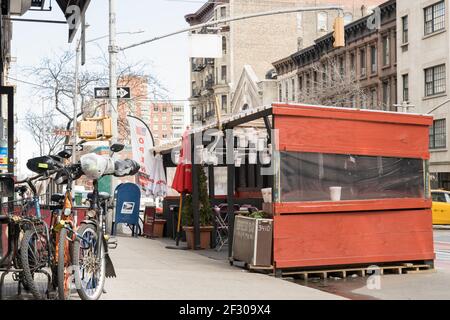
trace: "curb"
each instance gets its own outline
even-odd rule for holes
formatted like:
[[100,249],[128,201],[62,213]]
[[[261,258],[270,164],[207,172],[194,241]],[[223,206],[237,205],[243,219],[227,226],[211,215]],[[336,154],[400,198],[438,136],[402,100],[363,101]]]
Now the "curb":
[[450,225],[433,225],[433,230],[450,230]]

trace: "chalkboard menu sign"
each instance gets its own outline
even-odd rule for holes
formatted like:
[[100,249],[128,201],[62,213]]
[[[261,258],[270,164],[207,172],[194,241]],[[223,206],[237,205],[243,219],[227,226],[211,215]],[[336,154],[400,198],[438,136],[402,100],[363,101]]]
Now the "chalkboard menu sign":
[[233,239],[233,260],[242,261],[254,266],[272,266],[272,253],[273,231],[273,219],[257,219],[241,216],[236,216],[235,221]]

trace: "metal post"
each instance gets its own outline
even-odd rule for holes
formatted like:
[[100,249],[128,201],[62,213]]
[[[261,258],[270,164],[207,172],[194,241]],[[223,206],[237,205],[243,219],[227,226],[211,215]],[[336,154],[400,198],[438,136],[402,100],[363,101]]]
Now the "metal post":
[[234,151],[234,136],[232,130],[227,130],[226,141],[226,152],[227,174],[227,211],[229,227],[228,238],[228,242],[229,258],[232,258],[233,235],[234,233],[234,208],[235,174]]
[[77,145],[77,126],[78,104],[79,82],[79,70],[81,55],[81,47],[80,49],[81,42],[81,38],[78,42],[76,50],[76,54],[75,79],[74,93],[73,102],[73,123],[72,140],[73,138],[72,145],[72,162],[74,165],[77,161],[76,155]]
[[116,44],[116,11],[115,0],[109,0],[109,47],[110,63],[109,67],[110,75],[110,86],[109,90],[110,98],[110,109],[112,121],[112,132],[113,136],[112,140],[113,142],[118,140],[118,110],[117,87],[117,58],[118,48]]
[[[111,145],[119,140],[118,123],[118,110],[117,87],[117,58],[118,48],[116,44],[116,0],[109,0],[109,52],[110,60],[109,69],[110,75],[109,84],[110,112],[112,124],[112,134]],[[115,178],[111,175],[111,187],[110,194],[113,195],[115,191],[115,188],[117,183]],[[112,158],[116,158],[115,153]],[[110,221],[114,221],[112,216]]]
[[203,170],[199,164],[196,158],[195,149],[195,144],[194,133],[190,137],[191,141],[192,175],[192,208],[193,212],[194,242],[194,249],[196,250],[200,249],[200,216],[199,207],[200,209],[199,196],[200,189],[199,184],[199,170]]
[[[7,90],[5,92],[8,96],[8,117],[7,121],[8,139],[8,172],[14,174],[15,172],[15,146],[14,127],[14,123],[15,119],[14,114],[14,87],[2,87]],[[12,201],[15,199],[12,197],[8,200]]]

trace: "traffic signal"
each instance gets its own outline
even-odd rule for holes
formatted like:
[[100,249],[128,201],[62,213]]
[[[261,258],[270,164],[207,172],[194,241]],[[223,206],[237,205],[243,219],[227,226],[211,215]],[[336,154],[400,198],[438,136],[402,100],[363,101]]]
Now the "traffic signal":
[[334,40],[333,47],[336,48],[344,47],[345,45],[345,37],[344,18],[340,16],[335,19],[334,24],[334,34],[333,32]]
[[63,12],[69,26],[69,43],[72,42],[82,22],[84,16],[89,5],[91,0],[56,0],[59,6]]

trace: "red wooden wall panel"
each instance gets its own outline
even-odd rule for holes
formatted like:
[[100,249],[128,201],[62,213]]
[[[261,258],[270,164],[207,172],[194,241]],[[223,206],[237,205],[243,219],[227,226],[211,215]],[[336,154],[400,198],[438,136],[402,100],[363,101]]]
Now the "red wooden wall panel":
[[429,147],[428,133],[429,127],[432,123],[432,117],[428,116],[375,112],[364,110],[353,110],[333,108],[285,105],[274,105],[273,112],[275,116],[275,128],[279,130],[279,150],[303,152],[314,152],[340,154],[353,154],[373,156],[402,157],[429,159]]
[[276,268],[287,268],[321,266],[344,265],[367,263],[375,264],[385,262],[424,260],[433,260],[435,256],[433,246],[432,218],[430,210],[403,210],[399,211],[360,212],[352,213],[332,213],[285,215],[274,217],[274,260]]

